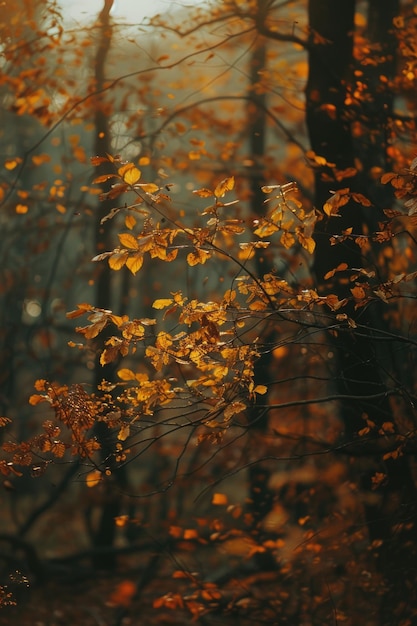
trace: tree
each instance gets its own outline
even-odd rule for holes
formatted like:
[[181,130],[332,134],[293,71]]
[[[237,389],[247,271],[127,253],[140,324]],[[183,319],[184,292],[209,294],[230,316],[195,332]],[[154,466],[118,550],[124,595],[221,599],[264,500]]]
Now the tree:
[[[412,623],[417,607],[412,577],[415,554],[415,380],[410,372],[415,359],[414,319],[416,160],[410,158],[402,135],[414,136],[414,119],[396,108],[396,93],[406,101],[414,66],[407,40],[416,22],[406,6],[399,17],[394,1],[374,21],[375,3],[369,1],[358,13],[353,1],[340,6],[326,0],[309,0],[307,27],[299,27],[288,11],[288,2],[258,1],[214,4],[210,13],[198,8],[180,28],[155,17],[153,26],[176,44],[172,58],[163,53],[149,66],[106,81],[105,63],[115,25],[110,20],[111,2],[105,2],[100,15],[94,85],[73,107],[84,111],[96,99],[94,177],[103,204],[94,230],[108,229],[92,260],[103,267],[95,302],[80,302],[67,318],[76,322],[87,354],[95,353],[103,369],[91,386],[38,378],[30,403],[43,415],[37,433],[22,440],[5,440],[0,468],[8,482],[26,467],[49,472],[64,462],[72,469],[62,479],[63,488],[76,474],[98,513],[96,539],[86,551],[56,558],[65,571],[87,558],[91,577],[105,562],[139,570],[114,588],[109,597],[120,623],[149,584],[155,610],[176,609],[175,620],[230,623],[358,623],[366,611],[371,623]],[[119,100],[133,105],[137,82],[142,103],[160,97],[161,104],[182,97],[193,101],[159,109],[156,120],[142,119],[137,132],[135,115],[125,122],[141,153],[127,157],[111,151],[109,118]],[[296,46],[295,80],[306,79],[305,118],[311,148],[304,151],[299,100],[283,107],[294,82],[281,79],[290,68],[277,60]],[[125,289],[152,266],[161,284],[147,283],[146,306],[131,296],[118,310],[110,269]],[[54,575],[57,563],[30,551],[33,543],[20,540],[24,558],[38,577]],[[203,58],[214,78],[197,77],[190,92],[187,63]],[[166,85],[154,77],[180,67],[183,73]],[[289,142],[282,154],[274,155],[276,130]],[[58,501],[51,496],[29,519],[38,519]],[[189,197],[175,194],[175,186],[190,180]],[[227,77],[218,96],[203,93]],[[147,554],[140,568],[135,561],[137,551]],[[120,88],[111,105],[103,96]],[[292,155],[290,143],[309,167]],[[406,368],[399,365],[397,355],[408,359]]]

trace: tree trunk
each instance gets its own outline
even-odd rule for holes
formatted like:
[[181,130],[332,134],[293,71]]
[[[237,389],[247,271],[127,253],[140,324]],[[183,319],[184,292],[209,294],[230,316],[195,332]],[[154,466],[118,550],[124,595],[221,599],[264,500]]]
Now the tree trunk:
[[[126,485],[126,473],[125,468],[117,468],[114,458],[114,445],[112,433],[104,422],[97,422],[95,428],[95,433],[100,444],[102,461],[111,471],[111,477],[105,480],[102,506],[96,528],[92,529],[94,547],[98,549],[97,555],[94,559],[94,565],[99,568],[112,568],[116,564],[113,555],[108,552],[100,554],[100,548],[109,548],[114,544],[116,529],[115,518],[121,514],[121,499],[119,491]],[[104,88],[105,82],[105,66],[112,39],[112,27],[110,14],[113,4],[113,0],[104,0],[103,8],[99,15],[100,35],[95,60],[95,87],[98,91]],[[111,153],[109,124],[108,119],[109,114],[101,93],[94,103],[95,109],[94,113],[96,138],[95,143],[95,154],[99,156]],[[113,207],[113,202],[105,199],[97,208],[97,216],[95,228],[95,246],[98,253],[110,250],[114,247],[112,239],[112,221],[108,220],[102,225],[101,219],[108,214]],[[96,280],[96,307],[104,309],[111,308],[112,287],[111,270],[107,264],[103,262]],[[94,389],[98,388],[103,379],[107,381],[112,381],[115,374],[115,363],[102,367],[99,360],[100,349],[98,351],[94,373]],[[97,167],[94,175],[109,174],[106,163]],[[105,331],[99,336],[103,347],[107,337]]]
[[[310,37],[308,82],[306,89],[306,119],[312,150],[327,161],[327,165],[315,171],[315,206],[320,211],[332,192],[347,186],[366,195],[368,190],[363,188],[364,178],[358,176],[337,182],[334,171],[356,166],[357,159],[366,161],[367,168],[384,161],[386,141],[370,142],[364,155],[356,153],[351,128],[356,108],[351,108],[346,103],[353,65],[354,1],[309,0]],[[381,461],[375,452],[374,459],[371,453],[365,464],[358,465],[357,470],[366,501],[365,511],[369,534],[387,589],[382,605],[381,624],[399,623],[400,618],[410,617],[416,600],[413,584],[416,534],[414,524],[417,493],[407,459],[403,457]],[[351,399],[339,403],[346,441],[359,441],[358,432],[365,425],[364,414],[380,429],[385,421],[396,427],[378,357],[377,345],[374,339],[379,330],[371,307],[355,310],[353,305],[347,312],[357,325],[357,328],[346,328],[330,338],[334,345],[338,362],[335,380],[339,393]],[[330,246],[329,236],[352,226],[354,233],[363,233],[364,222],[372,229],[371,220],[357,203],[350,203],[341,208],[341,218],[329,218],[322,212],[323,219],[317,224],[314,270],[320,290],[325,293],[330,287],[323,279],[324,275],[341,263],[346,263],[350,269],[364,266],[360,249],[352,242]],[[370,13],[382,11],[381,23],[386,28],[396,2],[371,3]],[[348,280],[348,274],[338,273],[341,278],[330,286],[332,292],[342,298],[349,294],[351,284]],[[373,473],[380,471],[386,475],[385,486],[371,494]],[[382,123],[378,127],[379,138],[384,127]],[[378,395],[378,399],[368,399],[372,395]]]
[[[260,187],[265,186],[264,169],[264,162],[266,146],[267,125],[266,112],[266,93],[256,88],[261,79],[261,71],[266,69],[266,57],[267,47],[265,38],[259,36],[254,45],[250,67],[250,80],[248,94],[250,101],[248,107],[248,129],[250,157],[252,161],[250,176],[250,207],[252,215],[263,216],[265,211],[265,196]],[[272,508],[272,494],[268,486],[270,470],[266,467],[259,463],[249,467],[248,475],[249,483],[249,505],[248,509],[252,516],[254,528],[258,527],[264,518]],[[267,324],[260,338],[260,349],[262,353],[255,364],[254,373],[254,379],[255,385],[260,384],[268,386],[271,381],[271,351],[269,347],[272,343],[275,331]],[[268,429],[268,412],[257,409],[256,401],[249,411],[249,419],[251,443],[251,448],[257,449]],[[255,262],[256,274],[260,280],[272,270],[272,264],[265,250],[256,250]],[[269,4],[267,0],[257,0],[257,20],[261,25],[265,19]],[[262,405],[265,401],[265,396],[262,396]]]

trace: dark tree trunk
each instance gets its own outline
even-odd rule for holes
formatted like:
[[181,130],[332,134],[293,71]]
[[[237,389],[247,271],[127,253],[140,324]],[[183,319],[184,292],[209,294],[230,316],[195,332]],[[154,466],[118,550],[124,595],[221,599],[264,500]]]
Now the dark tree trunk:
[[[352,139],[351,124],[355,115],[361,115],[364,123],[363,111],[345,104],[353,68],[354,1],[309,0],[309,16],[311,32],[309,54],[309,74],[306,92],[306,119],[312,150],[330,164],[315,171],[315,205],[319,212],[333,191],[347,186],[366,195],[367,189],[363,187],[366,177],[358,176],[338,182],[334,174],[334,164],[339,171],[352,166],[362,159],[368,170],[375,165],[384,163],[387,142],[381,138],[386,129],[383,120],[378,121],[369,113],[369,124],[374,123],[375,141],[370,141],[362,154],[356,152],[357,146]],[[399,623],[400,619],[411,616],[412,607],[417,607],[412,581],[415,576],[415,538],[416,490],[407,459],[403,457],[382,461],[370,453],[365,464],[358,464],[357,470],[366,501],[365,510],[370,539],[373,543],[378,565],[388,588],[384,597],[381,624]],[[352,306],[348,313],[358,327],[341,330],[329,339],[334,343],[338,362],[335,380],[339,392],[350,399],[340,404],[346,440],[361,443],[357,433],[365,424],[362,416],[366,415],[380,428],[384,422],[391,422],[396,427],[379,361],[375,338],[379,329],[371,307],[357,310]],[[351,267],[363,267],[360,249],[351,242],[330,246],[329,236],[352,226],[354,233],[362,233],[364,224],[372,228],[372,217],[355,203],[350,203],[341,208],[341,217],[328,219],[326,215],[317,224],[314,269],[319,287],[324,294],[330,288],[322,277],[342,262]],[[370,2],[369,6],[372,25],[383,48],[388,40],[383,31],[387,28],[398,2]],[[393,103],[388,94],[381,90],[369,108],[382,106],[381,115],[388,116]],[[350,284],[345,275],[330,286],[331,291],[341,298],[349,294]],[[372,490],[371,478],[376,470],[386,474],[386,485],[373,493],[373,500],[365,495]]]
[[[266,59],[267,47],[265,38],[259,36],[254,45],[250,68],[250,80],[248,94],[250,101],[248,107],[248,130],[250,157],[252,161],[250,176],[250,207],[252,215],[263,216],[265,211],[265,196],[260,187],[265,186],[264,168],[267,128],[266,110],[267,105],[265,93],[257,88],[261,78],[261,72],[266,69]],[[248,509],[252,516],[255,528],[272,509],[272,494],[268,486],[270,471],[261,464],[257,464],[249,467],[249,505]],[[261,355],[255,364],[254,373],[254,383],[268,386],[271,381],[271,348],[275,332],[272,327],[266,326],[260,338],[260,347]],[[257,447],[268,430],[268,412],[259,410],[256,402],[250,409],[249,420],[251,435],[251,447]],[[272,264],[265,250],[256,250],[255,262],[256,274],[260,280],[272,270]],[[262,25],[266,17],[269,4],[267,0],[257,0],[257,17],[258,27]],[[262,404],[265,404],[265,396],[262,396]]]
[[[104,422],[98,422],[95,427],[96,435],[101,447],[102,463],[111,471],[111,477],[105,480],[102,506],[96,527],[92,529],[94,547],[98,549],[94,562],[97,568],[112,568],[115,564],[113,555],[109,552],[100,553],[100,548],[109,548],[114,544],[116,529],[115,518],[121,514],[121,500],[120,491],[126,484],[126,473],[124,468],[118,468],[114,459],[114,443],[112,433]],[[105,68],[112,37],[112,26],[110,14],[114,0],[104,0],[103,8],[98,17],[100,32],[95,61],[95,87],[98,92],[105,86]],[[105,98],[100,94],[94,104],[95,131],[96,135],[95,152],[98,157],[111,153],[109,121],[109,112],[106,108]],[[104,200],[97,208],[97,219],[95,227],[95,246],[98,253],[111,250],[113,246],[111,219],[101,224],[102,218],[108,214],[113,207],[112,200]],[[112,291],[111,271],[107,263],[102,263],[96,281],[96,307],[104,309],[111,309]],[[101,365],[99,359],[99,349],[94,372],[94,390],[98,387],[103,380],[112,381],[115,375],[115,364]],[[109,163],[105,163],[96,168],[95,175],[108,174]],[[106,330],[100,334],[101,348],[103,348],[106,338]]]

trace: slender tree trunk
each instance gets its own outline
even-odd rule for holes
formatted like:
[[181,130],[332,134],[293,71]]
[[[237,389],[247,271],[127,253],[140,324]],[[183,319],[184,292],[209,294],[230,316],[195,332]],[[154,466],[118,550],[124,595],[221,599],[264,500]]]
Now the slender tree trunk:
[[[312,150],[329,164],[318,170],[315,176],[315,206],[320,211],[332,192],[339,188],[349,186],[355,190],[359,176],[338,182],[332,164],[339,170],[355,166],[355,157],[364,158],[368,167],[384,160],[386,142],[373,142],[364,156],[356,154],[350,126],[354,110],[345,104],[353,65],[354,1],[309,0],[309,17],[311,30],[309,56],[309,74],[306,92],[306,119]],[[358,465],[366,501],[365,510],[370,539],[387,586],[380,624],[399,623],[400,617],[409,616],[416,601],[412,581],[415,576],[415,514],[417,492],[406,458],[388,459],[382,464],[375,453],[375,459],[370,455],[365,464]],[[364,425],[363,415],[367,416],[381,429],[383,422],[391,422],[396,430],[395,419],[386,393],[387,389],[381,370],[374,338],[378,330],[371,308],[355,310],[352,306],[348,313],[358,326],[339,331],[336,337],[331,338],[337,354],[338,368],[335,377],[338,392],[352,399],[340,403],[346,440],[361,443],[357,433]],[[355,268],[363,266],[360,249],[351,242],[330,246],[329,235],[338,234],[350,226],[356,234],[363,232],[363,224],[371,221],[358,204],[350,203],[341,208],[341,218],[328,218],[324,215],[317,227],[314,269],[319,287],[324,293],[329,288],[323,279],[325,273],[343,263]],[[345,275],[338,282],[334,281],[331,290],[341,298],[349,294],[350,283]],[[386,474],[386,485],[371,495],[372,483],[371,479],[376,470]],[[387,5],[391,2],[384,2],[384,25],[389,22]],[[370,11],[381,10],[381,3],[370,2]],[[380,395],[377,400],[369,400],[369,395]],[[378,131],[379,138],[382,130],[382,124]],[[361,186],[360,191],[366,194],[366,190]]]
[[[104,422],[98,422],[95,427],[96,435],[100,443],[102,461],[111,470],[111,477],[105,481],[103,488],[103,501],[97,526],[92,529],[94,547],[99,549],[111,547],[114,543],[116,531],[115,518],[121,513],[121,500],[119,490],[125,485],[126,477],[124,469],[117,468],[114,459],[114,445],[111,432]],[[112,26],[110,14],[113,4],[113,0],[104,0],[103,8],[99,15],[99,26],[100,30],[99,39],[95,60],[95,89],[102,90],[105,84],[105,67],[112,40]],[[109,112],[106,108],[105,99],[101,93],[95,102],[95,109],[94,113],[96,138],[95,143],[95,152],[99,157],[111,152],[109,121]],[[102,218],[109,213],[113,206],[112,201],[104,200],[97,208],[97,215],[95,229],[95,246],[98,253],[113,249],[111,220],[101,223]],[[104,309],[111,309],[112,295],[111,271],[107,264],[103,263],[96,280],[96,307]],[[103,367],[100,363],[98,354],[94,372],[94,390],[98,387],[103,380],[110,381],[115,377],[115,367],[113,363]],[[112,568],[115,564],[113,556],[108,553],[101,555],[99,551],[94,561],[95,566],[102,568]],[[104,164],[95,169],[95,176],[107,173],[108,164]],[[103,345],[106,339],[105,331],[100,337]]]
[[[258,89],[262,70],[266,70],[267,46],[265,38],[259,36],[254,46],[250,64],[250,79],[248,93],[250,100],[248,107],[248,132],[250,157],[252,161],[250,173],[250,208],[252,215],[263,216],[265,211],[265,196],[261,189],[266,182],[264,176],[264,163],[266,147],[267,127],[266,109],[267,103],[266,95],[263,91]],[[249,483],[249,505],[248,509],[252,516],[254,528],[257,528],[272,507],[272,493],[268,486],[270,475],[268,467],[261,463],[249,467],[248,477]],[[271,348],[275,334],[275,330],[267,325],[261,335],[259,344],[261,355],[256,362],[254,370],[254,384],[268,385],[272,381],[271,364]],[[259,410],[256,401],[249,411],[250,441],[251,448],[257,450],[267,432],[269,423],[268,412]],[[256,250],[255,263],[256,274],[261,281],[266,274],[272,271],[272,263],[265,250]],[[268,0],[257,0],[257,18],[258,26],[262,25],[266,17],[269,4]],[[260,567],[270,567],[270,562],[259,562]],[[262,396],[262,404],[265,404],[265,396]]]

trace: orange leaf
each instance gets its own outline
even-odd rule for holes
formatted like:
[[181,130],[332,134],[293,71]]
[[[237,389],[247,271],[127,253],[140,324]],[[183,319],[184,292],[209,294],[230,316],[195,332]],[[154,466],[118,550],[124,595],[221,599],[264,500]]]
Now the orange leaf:
[[45,401],[45,397],[37,394],[34,394],[30,396],[29,400],[29,404],[33,405],[34,406],[44,401]]
[[92,488],[99,484],[101,480],[102,476],[101,472],[99,470],[95,469],[87,474],[86,479],[86,483],[87,487]]
[[205,198],[206,197],[210,197],[214,195],[213,191],[210,190],[206,188],[200,188],[202,189],[193,190],[193,192],[192,193],[197,195],[197,196]]
[[396,176],[396,174],[391,172],[392,173],[385,173],[381,178],[381,182],[382,184],[386,184],[393,180]]
[[185,529],[184,532],[184,538],[185,540],[198,539],[198,532],[194,529]]
[[210,502],[214,505],[227,505],[228,503],[228,498],[226,494],[220,493],[214,493],[212,498],[212,502]]
[[129,580],[126,580],[119,583],[109,598],[109,603],[111,606],[128,607],[131,603],[136,592],[136,586],[134,582]]
[[17,157],[13,159],[7,159],[4,164],[4,167],[8,170],[10,171],[15,169],[22,161],[22,159],[18,157]]
[[109,159],[105,157],[99,156],[95,156],[90,158],[90,161],[93,166],[97,166],[103,163],[108,162],[109,162]]
[[107,174],[101,175],[97,177],[93,180],[93,184],[99,184],[105,182],[110,179],[113,178],[118,177],[116,174],[112,173],[111,174]]

